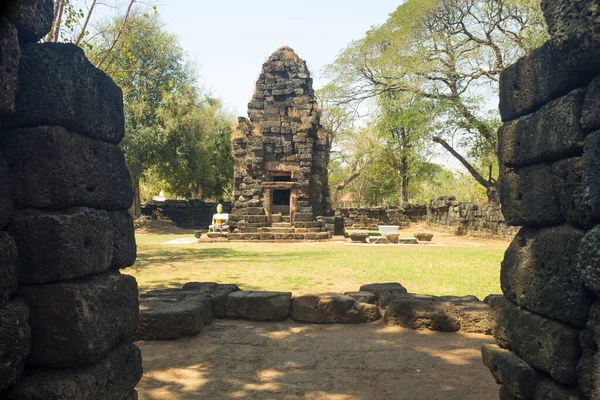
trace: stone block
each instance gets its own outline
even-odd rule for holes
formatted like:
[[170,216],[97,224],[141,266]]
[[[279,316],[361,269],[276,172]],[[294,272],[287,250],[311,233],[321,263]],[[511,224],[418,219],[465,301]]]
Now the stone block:
[[369,292],[375,294],[375,301],[379,301],[382,294],[390,293],[399,294],[406,294],[407,290],[399,283],[395,282],[393,283],[375,283],[362,285],[359,290],[362,292]]
[[7,232],[0,231],[0,307],[7,303],[12,294],[14,294],[18,286],[18,276],[17,259],[18,254],[16,246],[12,237]]
[[595,1],[577,0],[541,0],[541,6],[552,41],[561,49],[567,49],[575,46],[580,42],[584,41],[596,44],[600,42],[600,34],[595,30],[590,28],[600,24],[600,9]]
[[372,322],[382,318],[377,305],[359,302],[349,296],[333,293],[326,293],[318,295],[306,295],[295,297],[292,301],[290,312],[290,317],[296,321],[325,324],[333,324],[337,323],[348,324],[352,324]]
[[296,213],[294,216],[294,221],[307,222],[312,222],[313,220],[313,214],[311,213]]
[[424,296],[412,295],[397,298],[389,303],[384,314],[384,322],[388,325],[399,325],[406,328],[415,329],[427,329],[436,331],[454,332],[460,330],[460,320],[456,308],[449,302],[445,301],[441,301],[430,296]]
[[112,223],[113,233],[114,234],[112,242],[113,249],[112,256],[111,269],[116,270],[126,268],[131,266],[135,263],[136,257],[136,245],[133,219],[128,211],[114,211],[108,213]]
[[135,336],[135,340],[154,340],[175,339],[186,336],[191,336],[201,332],[205,325],[211,321],[213,314],[210,296],[196,291],[187,291],[175,289],[150,292],[140,297],[140,305],[139,324]]
[[367,238],[370,236],[366,233],[358,232],[351,232],[349,235],[350,238],[352,242],[365,243],[367,243]]
[[43,125],[58,125],[87,136],[112,143],[119,143],[124,135],[124,123],[123,102],[121,89],[103,72],[92,65],[87,59],[82,49],[70,43],[44,43],[24,46],[22,50],[19,74],[19,85],[16,101],[16,112],[3,120],[3,125],[10,127],[33,127]]
[[214,318],[226,318],[226,308],[227,296],[231,293],[240,291],[240,288],[234,284],[220,284],[212,282],[188,282],[182,286],[182,290],[195,290],[210,295],[212,302],[213,312]]
[[593,297],[584,285],[577,268],[577,257],[580,242],[585,232],[567,225],[540,229],[522,228],[506,251],[501,270],[501,286],[504,294],[509,300],[530,311],[584,328]]
[[600,76],[597,76],[590,84],[587,89],[586,95],[584,99],[581,116],[581,128],[588,130],[600,128]]
[[18,77],[20,54],[20,48],[16,28],[5,18],[0,16],[0,109],[0,116],[4,116],[15,111],[16,96],[18,85]]
[[502,212],[508,224],[514,226],[533,226],[554,225],[564,221],[560,205],[553,186],[554,181],[551,165],[542,164],[528,167],[515,169],[501,168],[499,182],[499,194],[502,207]]
[[45,211],[31,210],[21,211],[15,214],[9,228],[9,232],[13,237],[19,251],[20,264],[19,271],[19,280],[21,284],[29,285],[61,281],[85,276],[106,271],[111,266],[113,242],[113,228],[108,212],[86,208],[73,208],[62,211]]
[[[593,336],[592,332],[585,330],[580,333],[580,342],[582,346],[582,355],[577,366],[577,370],[578,382],[580,389],[585,396],[590,399],[595,399],[600,398],[600,355],[596,341]],[[594,321],[594,324],[599,321]]]
[[14,300],[0,307],[0,392],[19,380],[23,372],[29,352],[31,335],[30,328],[28,323],[29,313],[27,306],[21,300]]
[[475,296],[469,295],[471,296],[441,296],[437,298],[440,301],[446,301],[452,304],[456,308],[460,323],[460,330],[469,333],[481,333],[489,335],[493,333],[495,322],[492,317],[489,305],[481,301]]
[[581,354],[581,348],[579,342],[579,331],[572,326],[540,316],[520,308],[505,298],[497,296],[491,299],[490,304],[492,311],[492,316],[496,322],[494,335],[499,345],[514,352],[528,364],[533,367],[549,374],[553,379],[566,384],[575,384],[577,380],[576,371],[576,366]]
[[12,174],[10,174],[3,154],[0,151],[0,228],[3,228],[7,225],[11,218],[13,210],[12,190]]
[[138,326],[138,305],[137,284],[134,277],[117,274],[108,274],[72,281],[31,286],[20,286],[18,294],[25,300],[30,310],[30,323],[32,331],[31,350],[28,365],[35,366],[57,368],[81,367],[95,363],[102,359],[118,344],[132,337]]
[[15,129],[4,131],[0,139],[0,150],[5,156],[8,166],[15,172],[13,180],[14,184],[13,199],[16,207],[23,208],[62,209],[72,207],[89,207],[113,211],[126,210],[131,206],[133,198],[130,176],[122,153],[118,146],[69,132],[60,126],[43,126],[38,128]]
[[545,105],[537,111],[505,124],[498,132],[498,149],[500,162],[509,167],[522,167],[544,162],[555,161],[581,152],[583,145],[584,135],[579,123],[585,90],[579,89],[568,94]]
[[287,318],[289,314],[291,299],[291,293],[287,292],[251,291],[237,291],[231,293],[227,296],[226,307],[226,317],[234,319],[243,319],[263,321],[274,321],[283,320]]
[[26,1],[9,1],[6,5],[3,15],[15,25],[18,31],[21,43],[33,43],[44,37],[50,31],[52,24],[54,8],[54,0],[28,0]]
[[533,400],[584,400],[584,398],[578,390],[570,386],[562,385],[548,379],[546,379],[538,384],[534,395]]
[[135,394],[134,388],[143,375],[141,351],[133,344],[127,342],[119,345],[106,356],[93,365],[82,368],[72,369],[54,369],[40,368],[31,370],[20,382],[5,393],[5,400],[37,400],[58,399],[81,400],[130,400]]
[[544,377],[512,352],[501,348],[494,344],[484,344],[481,349],[483,362],[489,369],[498,384],[503,384],[505,390],[512,395],[514,399],[532,399],[537,385]]
[[584,284],[598,296],[600,295],[600,255],[598,251],[600,247],[600,225],[598,225],[587,232],[581,241],[578,250],[577,269]]
[[356,301],[364,303],[375,304],[377,300],[377,297],[373,293],[365,291],[356,291],[352,292],[345,292],[344,295],[349,296],[356,300]]
[[[520,59],[514,64],[504,69],[500,75],[499,105],[501,117],[504,122],[515,119],[532,112],[549,102],[566,94],[575,89],[587,86],[592,79],[600,72],[600,66],[596,61],[600,55],[600,46],[586,45],[560,50],[549,41]],[[553,68],[548,68],[549,64]]]

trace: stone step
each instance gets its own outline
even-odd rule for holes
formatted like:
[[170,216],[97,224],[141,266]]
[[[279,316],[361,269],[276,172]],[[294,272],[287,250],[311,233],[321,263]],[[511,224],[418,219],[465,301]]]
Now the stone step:
[[289,223],[291,222],[291,218],[288,214],[287,216],[282,216],[282,220],[285,222]]
[[272,227],[277,228],[292,228],[291,223],[287,222],[273,222],[271,225]]
[[281,214],[272,214],[271,218],[272,222],[281,222],[283,221],[282,216]]
[[295,228],[291,227],[265,227],[263,228],[259,228],[258,231],[260,233],[295,233]]

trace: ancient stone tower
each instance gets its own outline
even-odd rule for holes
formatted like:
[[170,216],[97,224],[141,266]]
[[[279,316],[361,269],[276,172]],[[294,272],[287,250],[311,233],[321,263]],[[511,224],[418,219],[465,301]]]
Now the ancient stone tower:
[[248,106],[248,119],[240,116],[238,126],[233,136],[233,145],[235,161],[232,225],[236,230],[231,239],[323,239],[328,235],[315,235],[322,232],[322,223],[316,220],[318,216],[329,215],[329,192],[327,178],[327,165],[329,157],[328,136],[320,124],[318,107],[312,86],[312,79],[305,63],[290,47],[281,47],[271,55],[264,64],[256,84],[255,92]]

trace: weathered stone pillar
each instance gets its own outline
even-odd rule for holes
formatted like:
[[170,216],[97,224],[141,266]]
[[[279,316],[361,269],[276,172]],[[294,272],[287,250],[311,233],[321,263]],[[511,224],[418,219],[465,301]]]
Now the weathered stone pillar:
[[119,144],[125,132],[121,90],[112,80],[88,61],[81,49],[71,44],[36,43],[49,31],[53,15],[53,0],[11,1],[0,20],[0,397],[8,399],[132,399],[138,397],[134,389],[142,374],[141,356],[131,339],[137,328],[138,312],[137,284],[134,278],[120,274],[118,270],[134,264],[136,251],[132,220],[127,211],[132,202],[131,182]]
[[596,0],[542,0],[542,7],[552,39],[502,72],[500,84],[500,111],[504,124],[499,133],[499,152],[501,165],[500,196],[503,212],[508,224],[523,227],[506,252],[501,271],[501,284],[504,295],[492,298],[490,303],[497,322],[495,337],[499,346],[484,346],[482,350],[484,362],[502,385],[499,396],[503,399],[600,399],[600,357],[598,353],[600,318],[600,285],[600,170],[600,30],[600,11]]

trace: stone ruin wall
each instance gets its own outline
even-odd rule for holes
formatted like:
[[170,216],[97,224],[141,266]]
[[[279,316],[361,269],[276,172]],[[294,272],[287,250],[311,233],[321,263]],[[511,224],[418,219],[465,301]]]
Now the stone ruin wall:
[[335,208],[335,217],[344,220],[344,227],[348,230],[357,229],[378,230],[378,225],[398,225],[401,229],[410,227],[411,223],[417,223],[425,221],[427,217],[427,210],[426,206],[409,204],[403,207],[362,207],[340,208]]
[[511,226],[507,224],[503,214],[499,205],[491,204],[480,206],[471,202],[458,201],[454,196],[443,196],[431,200],[427,207],[427,222],[429,227],[449,232],[455,235],[464,235],[499,240],[512,240],[518,231],[518,227]]
[[600,11],[597,0],[542,0],[542,7],[552,39],[502,72],[500,82],[500,112],[504,123],[499,132],[499,152],[501,164],[500,199],[507,224],[522,227],[506,252],[501,269],[501,284],[503,295],[490,298],[490,304],[497,323],[494,333],[498,346],[488,344],[482,348],[483,360],[501,386],[501,399],[600,399],[600,393],[600,269],[600,129]]
[[240,116],[238,127],[232,137],[235,162],[233,204],[231,219],[233,228],[238,227],[242,233],[255,233],[257,228],[270,225],[270,215],[264,212],[271,199],[265,197],[275,172],[290,172],[292,181],[289,186],[297,192],[292,197],[293,216],[291,221],[296,228],[316,228],[320,226],[314,217],[329,215],[330,199],[327,176],[328,152],[328,136],[319,123],[320,114],[312,86],[312,80],[305,61],[301,59],[288,47],[282,47],[272,54],[263,65],[252,100],[248,105],[248,119]]
[[212,217],[216,212],[218,204],[222,204],[224,213],[231,213],[231,202],[209,202],[199,199],[191,199],[189,200],[177,200],[151,201],[142,206],[142,213],[146,218],[157,219],[167,218],[180,228],[193,229],[208,228],[212,223]]
[[127,210],[132,203],[131,181],[121,152],[117,145],[125,134],[121,90],[104,74],[89,63],[81,49],[71,44],[35,43],[50,30],[53,13],[53,0],[20,0],[7,4],[0,17],[0,374],[0,399],[137,399],[135,387],[142,374],[141,353],[131,340],[138,325],[138,293],[136,279],[119,273],[119,269],[133,265],[136,251],[132,220]]

